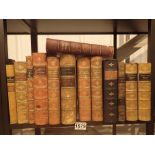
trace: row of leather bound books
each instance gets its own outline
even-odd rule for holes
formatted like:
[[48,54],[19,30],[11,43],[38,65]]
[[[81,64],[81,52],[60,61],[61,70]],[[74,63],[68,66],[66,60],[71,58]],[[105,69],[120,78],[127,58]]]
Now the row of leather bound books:
[[[10,116],[10,124],[24,124],[26,123],[40,125],[51,124],[49,125],[66,124],[73,124],[77,121],[93,121],[111,123],[130,121],[151,121],[151,63],[123,63],[111,58],[113,55],[113,48],[109,47],[93,46],[93,49],[102,49],[99,53],[93,54],[93,50],[92,50],[90,55],[77,55],[77,52],[72,53],[70,46],[75,46],[76,43],[64,43],[64,41],[51,40],[47,39],[47,54],[43,53],[34,53],[30,56],[26,56],[26,62],[14,62],[6,65],[6,69],[8,86],[8,93]],[[62,54],[57,56],[53,54],[57,50]],[[73,49],[80,49],[85,47],[79,44],[80,45]],[[92,49],[92,45],[84,45],[88,47]]]
[[101,121],[109,123],[128,120],[129,121],[135,121],[139,120],[144,121],[149,121],[151,118],[151,80],[151,63],[142,63],[138,64],[134,63],[128,63],[126,64],[113,59],[105,60],[100,56],[88,57],[76,57],[72,55],[63,55],[60,57],[46,57],[46,55],[42,53],[35,53],[31,56],[26,57],[26,62],[13,62],[15,63],[6,65],[7,78],[8,82],[8,91],[10,114],[10,123],[13,124],[17,123],[21,124],[26,123],[41,125],[48,124],[74,124],[77,120],[84,121]]

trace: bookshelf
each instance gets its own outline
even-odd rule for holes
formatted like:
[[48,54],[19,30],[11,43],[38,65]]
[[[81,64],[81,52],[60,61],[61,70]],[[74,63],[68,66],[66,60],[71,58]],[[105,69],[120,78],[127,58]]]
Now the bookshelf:
[[[20,20],[11,19],[5,20],[1,19],[0,22],[0,90],[0,130],[0,134],[12,134],[12,129],[35,128],[35,134],[41,134],[41,128],[50,128],[54,127],[54,129],[64,127],[64,125],[50,126],[51,125],[40,126],[27,124],[17,125],[19,124],[11,125],[9,123],[9,112],[7,92],[7,85],[6,80],[5,65],[8,61],[7,42],[7,35],[19,35],[27,34],[31,35],[31,45],[32,51],[38,51],[37,39],[37,35],[52,34],[61,34],[65,35],[70,34],[74,35],[75,34],[89,34],[93,35],[98,34],[112,34],[114,39],[114,58],[117,58],[117,34],[148,34],[148,62],[152,62],[152,78],[155,79],[155,70],[153,69],[155,65],[155,55],[153,52],[155,48],[155,20],[148,20],[144,19],[138,20],[112,20],[94,19],[90,20],[86,19],[86,20],[81,19],[75,20],[59,20],[55,19],[51,20],[45,20],[41,19],[35,20],[31,20],[25,19],[27,20],[19,19]],[[155,89],[153,86],[152,88],[152,100],[151,104],[152,108],[151,114],[152,114],[151,121],[145,122],[140,121],[132,122],[127,121],[123,123],[119,122],[115,124],[106,124],[102,122],[88,122],[88,126],[107,125],[113,125],[113,135],[117,134],[116,127],[117,124],[146,124],[146,135],[150,135],[154,134],[154,120],[155,98],[153,95],[155,93]],[[152,81],[152,86],[155,85],[155,81],[153,79]]]

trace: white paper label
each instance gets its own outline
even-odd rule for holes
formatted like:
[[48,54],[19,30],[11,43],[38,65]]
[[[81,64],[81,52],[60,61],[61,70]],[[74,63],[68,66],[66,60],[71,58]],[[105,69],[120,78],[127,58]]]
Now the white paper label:
[[76,122],[75,125],[75,130],[86,130],[87,124],[86,122]]

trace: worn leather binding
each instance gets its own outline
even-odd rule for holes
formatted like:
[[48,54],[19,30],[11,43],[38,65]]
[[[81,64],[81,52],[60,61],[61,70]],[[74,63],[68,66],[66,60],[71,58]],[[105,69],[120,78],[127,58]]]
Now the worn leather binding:
[[60,58],[60,72],[61,90],[61,118],[62,124],[74,124],[76,121],[76,61],[75,56],[71,55],[62,55]]
[[80,121],[91,121],[91,90],[90,83],[91,85],[90,76],[90,58],[86,57],[80,57],[82,58],[78,58],[77,62],[78,76],[78,95],[79,109],[79,113]]
[[129,121],[136,121],[138,120],[137,99],[138,101],[137,79],[137,64],[135,63],[127,63],[125,67],[126,73],[126,120]]
[[16,62],[14,63],[15,69],[15,87],[16,95],[17,111],[18,123],[21,124],[28,123],[28,110],[27,93],[27,77],[26,75],[27,71],[26,66],[26,62]]
[[96,57],[91,57],[91,90],[92,106],[92,121],[103,121],[103,96],[102,91],[103,93],[102,84],[102,57],[98,56],[94,56]]
[[32,54],[33,62],[34,71],[33,78],[33,90],[34,96],[35,114],[35,124],[38,125],[43,125],[48,124],[48,100],[47,83],[47,71],[46,54],[44,53],[34,53]]
[[151,63],[142,63],[138,64],[138,74],[139,78],[138,85],[138,119],[141,121],[150,121],[151,119]]
[[33,65],[32,56],[26,56],[27,72],[27,94],[28,106],[28,110],[29,124],[34,124],[34,118],[35,114],[34,107],[34,100],[33,85]]
[[125,109],[125,63],[123,62],[119,62],[118,65],[118,121],[123,122],[124,122],[126,118],[125,117],[126,114]]
[[79,55],[96,56],[104,56],[106,58],[112,58],[114,53],[114,49],[112,48],[114,47],[101,45],[91,44],[76,42],[66,41],[62,40],[58,40],[47,38],[46,43],[46,47],[47,55],[51,55],[59,53],[70,54]]
[[55,57],[47,57],[47,64],[48,80],[48,95],[49,111],[49,124],[53,125],[60,124],[60,69],[59,58]]
[[17,113],[16,100],[15,85],[15,75],[14,68],[14,64],[7,64],[6,67],[7,84],[8,88],[8,92],[9,108],[10,120],[10,124],[16,124],[17,122]]
[[117,105],[118,93],[117,86],[118,88],[117,76],[118,64],[117,60],[113,60],[115,59],[111,60],[104,60],[103,63],[103,70],[104,77],[103,75],[104,80],[103,89],[103,100],[104,108],[103,106],[104,122],[107,123],[116,123],[117,121]]

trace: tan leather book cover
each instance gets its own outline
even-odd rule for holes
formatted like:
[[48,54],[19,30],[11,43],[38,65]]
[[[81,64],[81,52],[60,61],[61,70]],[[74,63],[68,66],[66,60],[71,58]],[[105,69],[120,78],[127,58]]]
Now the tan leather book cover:
[[48,96],[47,79],[47,69],[46,54],[44,53],[34,53],[32,54],[33,66],[33,92],[34,96],[35,114],[35,124],[38,125],[44,125],[48,124]]
[[112,58],[114,53],[114,51],[113,47],[109,46],[100,45],[84,43],[68,41],[62,40],[58,40],[47,38],[46,43],[46,47],[47,55],[58,54],[56,53],[69,54],[91,56],[104,56],[104,58]]
[[92,57],[91,60],[91,88],[92,104],[92,121],[103,121],[103,97],[102,92],[103,94],[102,83],[102,57],[96,56],[97,57]]
[[137,121],[138,119],[138,95],[137,90],[138,92],[138,85],[137,87],[138,83],[137,79],[138,73],[138,68],[136,63],[127,63],[125,66],[126,82],[126,120],[129,121]]
[[139,63],[138,66],[138,73],[139,77],[138,86],[138,116],[139,120],[144,121],[150,121],[151,119],[151,63]]
[[80,57],[82,58],[78,58],[77,62],[78,76],[78,95],[79,109],[79,113],[80,121],[91,121],[91,88],[90,83],[91,85],[90,76],[91,72],[90,71],[90,58],[86,57]]
[[28,109],[27,92],[27,77],[26,75],[27,71],[26,62],[16,62],[14,63],[15,67],[15,84],[16,96],[17,108],[18,120],[18,124],[21,124],[28,123]]
[[28,114],[29,120],[29,124],[34,124],[34,117],[35,113],[34,108],[34,101],[33,86],[33,63],[32,56],[26,56],[27,72],[27,92],[28,108],[28,112],[29,116]]
[[10,120],[10,124],[16,124],[17,122],[17,108],[16,101],[15,86],[15,80],[14,65],[12,64],[7,64],[6,67],[7,84],[8,88],[8,92],[9,108]]
[[48,96],[49,112],[49,124],[53,125],[60,124],[60,65],[59,58],[55,57],[47,57],[47,65],[48,81]]
[[76,61],[75,56],[71,55],[62,55],[60,58],[60,72],[61,90],[61,116],[62,124],[74,124],[76,121]]

